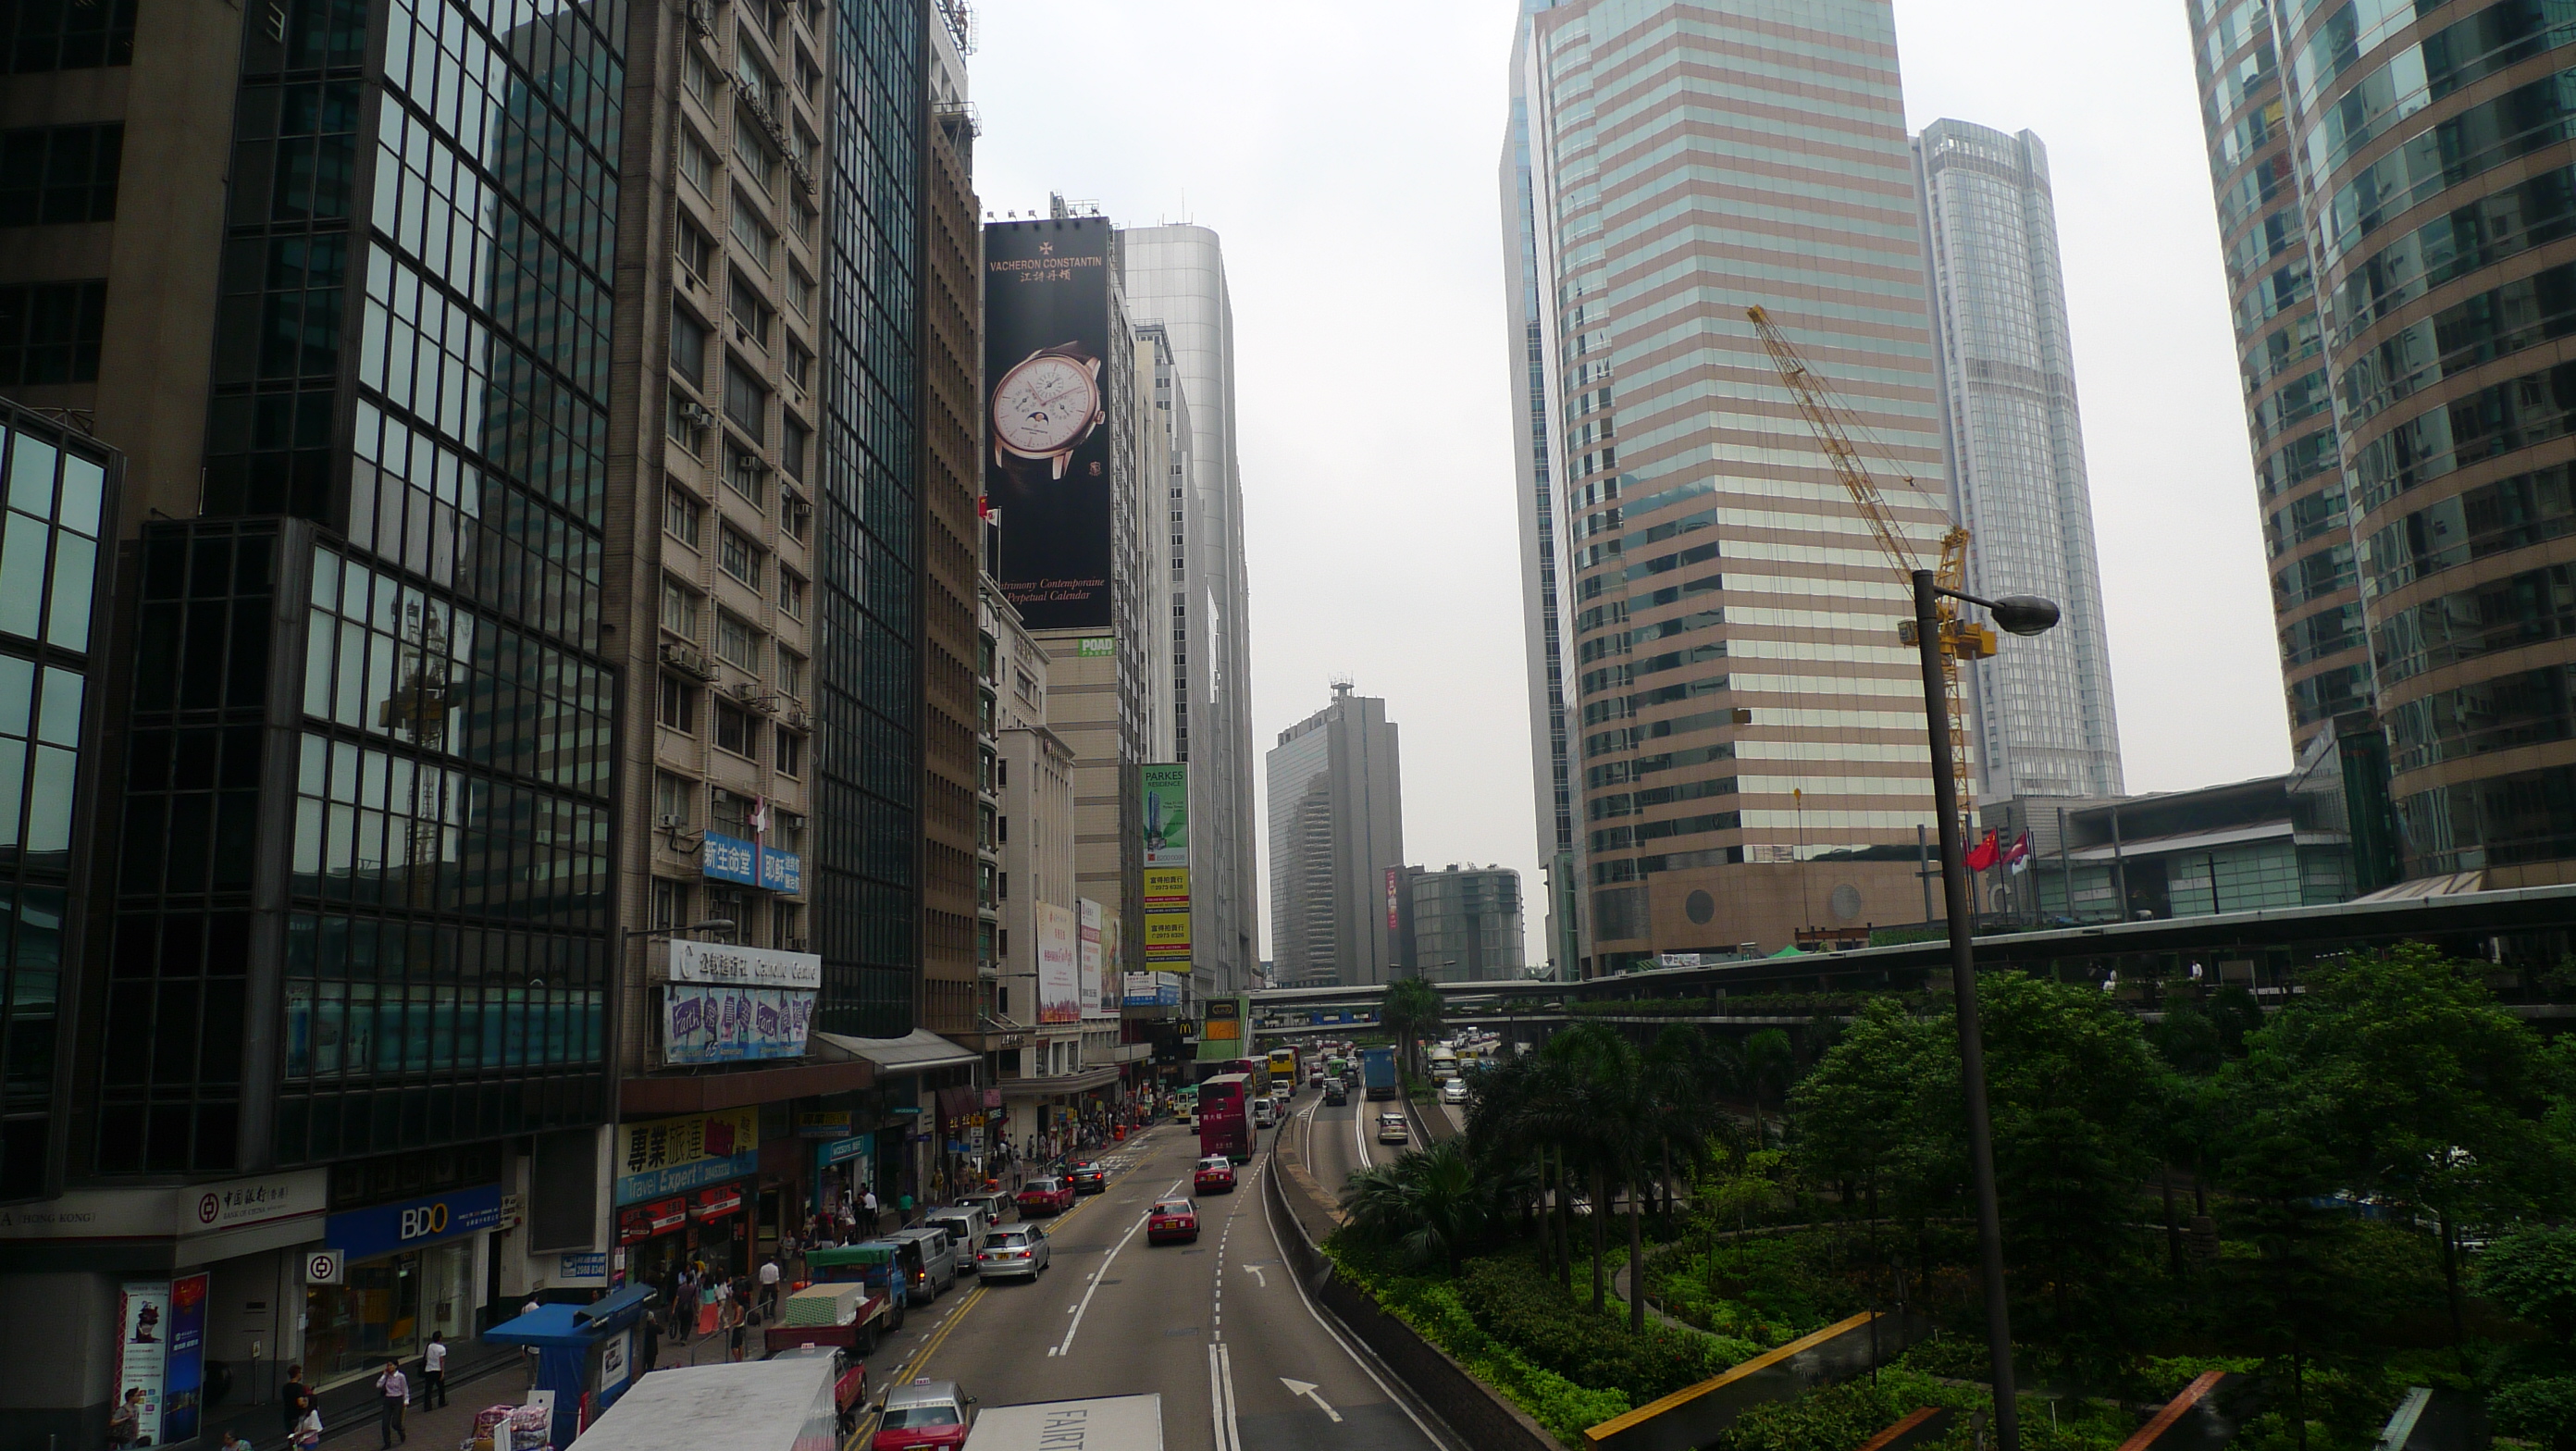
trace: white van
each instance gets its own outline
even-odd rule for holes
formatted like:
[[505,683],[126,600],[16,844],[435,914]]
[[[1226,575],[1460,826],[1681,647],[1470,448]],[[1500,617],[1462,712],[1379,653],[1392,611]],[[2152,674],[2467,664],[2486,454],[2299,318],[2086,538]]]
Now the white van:
[[920,1283],[912,1288],[911,1304],[927,1304],[953,1286],[959,1274],[957,1242],[948,1230],[926,1224],[884,1235],[887,1240],[917,1244],[922,1262]]
[[977,1257],[994,1224],[982,1205],[962,1204],[930,1210],[921,1222],[924,1227],[939,1228],[948,1232],[956,1248],[960,1273],[976,1272]]

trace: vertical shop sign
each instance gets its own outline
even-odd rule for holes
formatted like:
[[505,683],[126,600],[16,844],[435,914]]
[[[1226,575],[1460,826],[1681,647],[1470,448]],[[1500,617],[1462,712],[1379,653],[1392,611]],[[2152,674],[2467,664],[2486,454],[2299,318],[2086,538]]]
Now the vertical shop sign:
[[166,1281],[129,1281],[122,1285],[118,1376],[114,1395],[121,1401],[130,1390],[143,1392],[137,1429],[144,1445],[161,1445],[164,1392],[170,1334],[171,1282]]
[[176,1279],[171,1286],[169,1346],[163,1376],[162,1415],[162,1441],[169,1444],[196,1438],[201,1422],[205,1335],[209,1295],[209,1275],[200,1273]]

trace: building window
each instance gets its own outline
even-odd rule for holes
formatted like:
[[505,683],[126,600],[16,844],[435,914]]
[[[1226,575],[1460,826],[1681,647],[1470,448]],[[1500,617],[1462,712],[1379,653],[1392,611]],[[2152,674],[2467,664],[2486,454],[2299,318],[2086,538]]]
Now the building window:
[[753,259],[758,269],[766,273],[771,269],[775,238],[774,234],[749,201],[737,192],[732,209],[730,229],[735,239]]
[[776,753],[774,763],[778,772],[785,776],[800,777],[804,774],[803,765],[804,738],[781,725],[775,730]]
[[684,830],[693,826],[693,804],[697,791],[696,784],[686,778],[666,772],[656,772],[654,786],[654,814],[658,825]]
[[703,197],[713,200],[716,193],[715,176],[717,164],[715,153],[691,129],[684,126],[680,134],[680,172]]
[[693,43],[684,46],[685,53],[683,79],[687,92],[712,110],[718,84],[715,68],[706,58],[701,48]]
[[663,521],[666,532],[693,548],[701,547],[705,505],[675,482],[666,481]]
[[694,736],[697,689],[675,676],[661,675],[657,715],[659,724]]
[[727,363],[724,405],[727,417],[744,430],[755,444],[766,440],[765,421],[768,391],[751,372],[729,359]]
[[709,330],[684,307],[674,306],[672,310],[671,337],[671,365],[675,373],[694,385],[704,386],[705,361]]
[[753,625],[730,612],[720,609],[717,613],[716,652],[721,659],[756,675],[759,671],[761,637]]
[[801,267],[791,263],[787,270],[789,304],[801,316],[812,318],[816,297],[816,284],[812,278],[806,275]]
[[777,665],[776,678],[779,689],[789,697],[801,700],[806,696],[805,681],[806,662],[800,657],[782,648],[776,653]]
[[92,0],[88,4],[21,0],[0,13],[0,73],[22,74],[131,64],[136,16],[136,0]]
[[792,572],[782,568],[778,576],[778,600],[781,611],[789,616],[800,619],[804,618],[806,610],[807,582]]
[[[741,167],[742,174],[751,179],[763,194],[769,194],[775,185],[778,162],[777,156],[762,138],[757,124],[738,115],[734,129],[734,154]],[[749,57],[745,54],[742,58],[747,65]],[[746,93],[753,94],[747,82]]]
[[806,818],[800,814],[779,809],[773,806],[770,812],[770,826],[767,836],[767,845],[779,850],[801,854],[806,848]]
[[756,452],[729,440],[726,446],[726,465],[723,476],[727,485],[757,508],[763,506],[763,479],[768,468]]
[[802,541],[806,539],[811,525],[812,511],[803,499],[792,490],[782,489],[781,527],[789,537]]
[[735,888],[711,887],[706,890],[705,920],[730,922],[735,925],[730,932],[716,932],[709,935],[728,941],[741,941],[752,933],[752,903],[746,894]]
[[761,561],[759,548],[745,535],[729,527],[724,527],[719,530],[718,561],[723,570],[756,590],[761,587]]
[[667,429],[670,438],[693,456],[705,457],[705,429],[712,421],[712,415],[705,407],[675,385],[669,390]]
[[[787,341],[785,369],[785,376],[800,389],[811,391],[814,354],[792,338]],[[801,431],[791,423],[790,428],[791,434]]]
[[657,878],[652,881],[652,926],[668,932],[687,926],[691,920],[688,907],[690,892],[688,883]]
[[700,599],[698,594],[666,576],[661,596],[660,621],[663,628],[694,642],[698,638]]
[[36,385],[93,382],[97,381],[106,287],[105,280],[0,286],[0,385]]
[[776,314],[759,295],[756,286],[737,272],[730,273],[728,309],[740,328],[764,349],[770,347]]
[[97,125],[33,128],[0,132],[0,226],[13,226],[110,221],[114,218],[123,126],[118,123]]
[[774,900],[770,905],[773,946],[780,950],[803,951],[805,946],[803,907],[799,904]]
[[680,266],[702,286],[707,285],[713,271],[716,256],[713,242],[702,229],[684,217],[677,223],[675,253]]
[[718,748],[756,761],[756,739],[749,713],[720,699],[714,704],[714,742]]
[[811,432],[792,418],[783,417],[780,453],[782,470],[791,478],[801,480],[806,476],[806,463],[811,437]]

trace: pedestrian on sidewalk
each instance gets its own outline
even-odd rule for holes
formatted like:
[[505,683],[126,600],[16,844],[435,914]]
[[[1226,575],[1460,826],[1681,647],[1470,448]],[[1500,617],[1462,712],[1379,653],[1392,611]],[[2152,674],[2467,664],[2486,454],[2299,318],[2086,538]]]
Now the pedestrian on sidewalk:
[[649,1373],[656,1368],[661,1336],[660,1319],[647,1313],[642,1319],[641,1329],[640,1374]]
[[424,1385],[422,1401],[425,1408],[444,1407],[447,1403],[445,1362],[448,1352],[441,1333],[433,1331],[424,1349]]
[[376,1383],[382,1409],[382,1447],[391,1448],[399,1442],[407,1443],[408,1435],[403,1423],[404,1410],[409,1403],[410,1389],[407,1379],[396,1361],[389,1360]]
[[280,1409],[283,1435],[291,1440],[305,1414],[315,1408],[314,1394],[303,1378],[303,1366],[297,1364],[286,1367],[286,1381],[280,1389]]
[[778,1311],[778,1302],[781,1279],[781,1268],[778,1255],[774,1254],[761,1265],[758,1275],[760,1289],[760,1303],[767,1314],[774,1317]]
[[108,1445],[116,1451],[138,1444],[142,1438],[140,1423],[144,1392],[138,1387],[129,1389],[111,1413],[107,1433]]
[[237,1430],[226,1430],[219,1451],[254,1451],[251,1443],[240,1435]]
[[869,1238],[874,1238],[878,1232],[880,1209],[879,1200],[872,1186],[864,1190],[861,1204],[866,1232]]

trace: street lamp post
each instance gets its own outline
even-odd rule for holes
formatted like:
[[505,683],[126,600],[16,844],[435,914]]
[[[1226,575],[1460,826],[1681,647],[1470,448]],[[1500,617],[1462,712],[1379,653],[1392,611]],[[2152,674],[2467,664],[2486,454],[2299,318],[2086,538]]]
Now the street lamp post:
[[1941,852],[1941,863],[1980,1250],[1999,1451],[2019,1451],[2018,1417],[1987,1086],[1974,972],[1970,888],[1962,863],[1963,835],[1948,719],[1939,601],[1943,595],[1987,608],[1998,626],[2015,635],[2035,635],[2055,626],[2060,615],[2056,604],[2028,595],[1990,601],[1942,588],[1931,570],[1912,571],[1916,640],[1922,670]]

